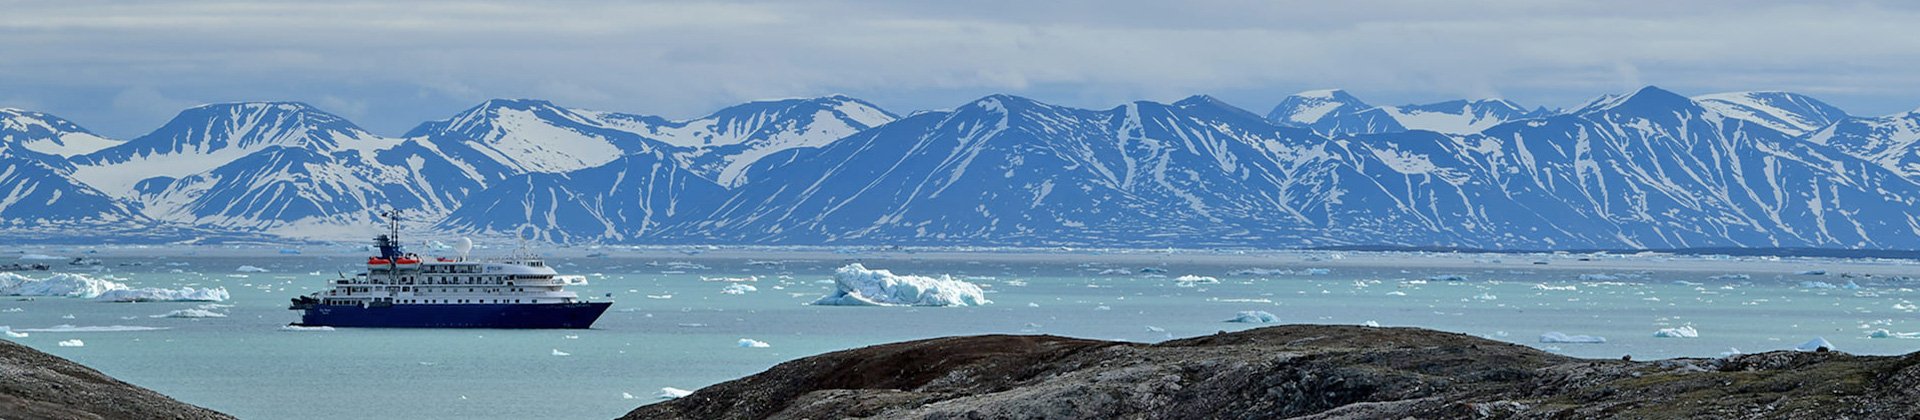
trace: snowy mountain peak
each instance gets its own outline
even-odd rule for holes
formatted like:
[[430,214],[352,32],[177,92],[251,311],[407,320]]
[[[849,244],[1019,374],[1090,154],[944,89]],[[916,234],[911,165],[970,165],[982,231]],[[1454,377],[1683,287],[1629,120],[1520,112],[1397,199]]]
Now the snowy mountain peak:
[[0,144],[16,145],[34,152],[58,156],[71,156],[89,153],[119,144],[121,142],[99,136],[67,120],[49,114],[15,108],[0,108]]
[[1801,135],[1831,125],[1849,117],[1843,110],[1808,96],[1789,92],[1769,91],[1733,92],[1703,95],[1692,97],[1703,106],[1729,117],[1756,123],[1790,135]]
[[178,178],[212,169],[252,153],[275,147],[299,148],[322,152],[350,149],[368,149],[389,143],[342,118],[306,104],[297,102],[244,102],[202,105],[184,110],[162,127],[148,134],[96,152],[72,157],[78,168],[74,176],[104,191],[114,194],[130,194],[137,182],[154,177]]
[[1626,95],[1612,95],[1606,96],[1591,102],[1574,113],[1581,114],[1604,112],[1630,112],[1668,110],[1694,107],[1698,106],[1690,98],[1650,85]]

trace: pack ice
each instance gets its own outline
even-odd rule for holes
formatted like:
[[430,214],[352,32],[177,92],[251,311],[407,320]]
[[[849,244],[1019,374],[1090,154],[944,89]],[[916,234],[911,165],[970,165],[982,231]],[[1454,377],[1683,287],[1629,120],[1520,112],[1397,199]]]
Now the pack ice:
[[224,301],[230,297],[225,288],[207,288],[199,289],[188,287],[177,289],[145,288],[134,289],[125,284],[71,273],[56,273],[46,278],[36,279],[9,272],[0,272],[0,295],[13,296],[50,296],[86,298],[107,301],[131,302],[136,301]]
[[993,303],[984,297],[984,291],[977,285],[943,275],[939,278],[911,275],[897,275],[887,270],[870,270],[857,262],[837,269],[834,280],[835,290],[813,302],[814,305],[863,306],[977,306]]

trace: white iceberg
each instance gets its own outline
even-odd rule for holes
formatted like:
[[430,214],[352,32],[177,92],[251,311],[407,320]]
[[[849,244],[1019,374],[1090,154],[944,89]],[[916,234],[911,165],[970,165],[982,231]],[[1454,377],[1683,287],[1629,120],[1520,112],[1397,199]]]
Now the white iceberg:
[[1579,289],[1574,285],[1567,285],[1557,286],[1540,283],[1532,287],[1536,290],[1551,291],[1576,291]]
[[73,332],[124,332],[165,330],[169,328],[163,327],[131,326],[118,325],[106,326],[77,326],[64,324],[51,327],[43,328],[35,328],[19,329],[19,331],[32,332],[66,333]]
[[29,336],[29,333],[20,332],[16,332],[12,330],[10,326],[0,326],[0,333],[4,333],[5,336],[9,338],[24,338]]
[[217,302],[229,299],[229,293],[224,287],[206,288],[183,287],[179,289],[148,288],[111,290],[94,298],[100,301],[123,302]]
[[281,331],[298,332],[323,331],[334,331],[335,329],[329,326],[311,326],[287,325],[280,328]]
[[1877,329],[1869,332],[1869,338],[1890,338],[1913,339],[1920,339],[1920,332],[1895,332],[1885,329]]
[[1582,344],[1601,344],[1606,343],[1606,339],[1603,337],[1584,335],[1570,335],[1559,332],[1548,332],[1543,334],[1539,338],[1539,342],[1544,343],[1559,343]]
[[745,348],[768,348],[772,346],[766,342],[745,338],[740,338],[737,343],[738,347]]
[[249,265],[242,265],[236,269],[237,272],[260,273],[264,273],[270,271],[260,267]]
[[1838,349],[1822,337],[1817,337],[1796,347],[1795,350],[1805,352],[1811,352],[1818,351],[1821,349],[1834,350]]
[[84,341],[77,339],[66,340],[60,341],[56,344],[61,347],[84,347],[85,345]]
[[226,314],[204,309],[194,308],[175,310],[164,314],[148,316],[151,318],[223,318],[228,316]]
[[1184,275],[1175,279],[1178,287],[1194,287],[1198,284],[1217,284],[1221,282],[1217,278],[1209,276],[1188,275]]
[[51,296],[93,298],[109,291],[129,289],[127,285],[111,281],[96,279],[80,274],[58,273],[42,279],[36,279],[9,272],[0,272],[0,295],[17,296]]
[[1256,310],[1254,311],[1242,311],[1237,313],[1235,318],[1226,321],[1226,322],[1249,323],[1273,323],[1279,321],[1278,317],[1269,312]]
[[977,306],[993,303],[984,297],[984,291],[977,285],[943,275],[939,278],[910,275],[896,275],[887,270],[869,270],[857,262],[837,269],[834,281],[836,289],[831,293],[816,300],[812,305],[869,306]]
[[755,286],[745,284],[733,283],[735,284],[730,284],[722,289],[720,293],[734,295],[741,295],[750,292],[754,292],[758,290]]
[[569,356],[572,354],[565,352],[561,351],[557,349],[552,349],[551,355],[556,356]]
[[1682,326],[1675,328],[1664,328],[1655,332],[1653,336],[1659,338],[1698,338],[1698,333],[1696,329],[1691,326]]
[[1827,282],[1815,281],[1804,281],[1799,284],[1800,288],[1811,289],[1839,289],[1839,286]]
[[664,387],[657,393],[657,397],[663,399],[674,399],[684,397],[689,395],[693,392],[686,390],[670,387]]

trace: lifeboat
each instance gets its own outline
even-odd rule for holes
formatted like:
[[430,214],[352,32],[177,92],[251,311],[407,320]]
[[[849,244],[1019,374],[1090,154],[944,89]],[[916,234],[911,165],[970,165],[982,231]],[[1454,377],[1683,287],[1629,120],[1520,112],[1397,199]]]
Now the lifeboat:
[[405,256],[394,259],[393,261],[398,267],[404,269],[417,268],[421,265],[421,260],[414,257]]
[[378,257],[370,257],[367,264],[370,270],[385,270],[390,268],[391,261],[387,259]]

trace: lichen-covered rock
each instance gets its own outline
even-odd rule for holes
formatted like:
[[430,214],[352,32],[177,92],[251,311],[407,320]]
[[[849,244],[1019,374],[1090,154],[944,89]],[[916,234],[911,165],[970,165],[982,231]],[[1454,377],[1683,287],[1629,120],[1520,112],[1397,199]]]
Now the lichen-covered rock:
[[9,419],[232,419],[228,415],[181,402],[156,392],[120,381],[68,360],[8,341],[0,340],[0,418]]
[[1905,418],[1920,416],[1920,406],[1904,403],[1920,395],[1920,356],[1880,357],[1827,353],[1772,352],[1718,359],[1678,359],[1644,362],[1578,359],[1464,335],[1411,328],[1288,325],[1147,344],[1096,341],[1049,336],[984,336],[934,339],[867,347],[794,360],[756,375],[702,389],[685,398],[639,407],[624,418],[744,419],[749,418],[1114,418],[1137,419],[1233,418]]

